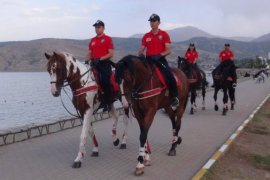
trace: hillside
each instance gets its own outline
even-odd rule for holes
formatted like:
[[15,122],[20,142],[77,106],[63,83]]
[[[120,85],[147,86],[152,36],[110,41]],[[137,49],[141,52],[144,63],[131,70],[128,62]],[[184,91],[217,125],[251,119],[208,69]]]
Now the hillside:
[[253,40],[255,42],[263,42],[270,41],[270,33],[263,35]]
[[[45,52],[51,53],[54,51],[58,52],[65,51],[71,53],[77,58],[83,60],[87,52],[87,48],[89,40],[56,39],[37,39],[39,40],[12,42],[4,42],[0,43],[0,71],[46,71],[46,60],[44,56]],[[176,43],[172,43],[172,52],[168,59],[170,61],[176,63],[177,56],[183,56],[190,42],[195,42],[195,43],[200,54],[200,59],[199,61],[201,64],[212,65],[218,62],[217,60],[218,54],[223,48],[224,43],[230,43],[235,53],[236,59],[249,58],[255,58],[257,55],[266,56],[270,50],[270,41],[266,42],[245,42],[216,38],[197,37],[186,41]],[[136,38],[113,38],[115,49],[115,55],[113,60],[117,61],[126,55],[131,54],[136,55],[140,46],[140,39]]]
[[267,57],[268,52],[270,52],[270,41],[262,42],[245,42],[232,40],[219,38],[193,38],[193,39],[186,41],[178,43],[177,44],[187,45],[190,43],[188,42],[193,42],[198,46],[200,50],[203,50],[209,52],[216,53],[223,49],[225,43],[229,43],[231,44],[231,48],[235,53],[235,57],[236,59],[240,59],[254,57],[258,55]]

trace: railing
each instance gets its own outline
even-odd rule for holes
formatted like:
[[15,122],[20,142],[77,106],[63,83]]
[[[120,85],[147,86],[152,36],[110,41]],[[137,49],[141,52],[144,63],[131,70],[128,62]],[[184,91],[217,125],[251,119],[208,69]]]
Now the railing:
[[[23,127],[20,127],[12,129],[4,130],[0,130],[0,146],[6,145],[22,141],[41,136],[49,134],[54,133],[68,129],[80,126],[83,124],[83,120],[78,118],[70,118],[72,119],[68,119],[57,121],[46,122],[38,124],[31,125],[27,125]],[[110,115],[106,112],[99,112],[94,115],[95,120],[94,122],[110,118]],[[123,108],[118,108],[117,110],[119,114],[119,115],[123,115]]]

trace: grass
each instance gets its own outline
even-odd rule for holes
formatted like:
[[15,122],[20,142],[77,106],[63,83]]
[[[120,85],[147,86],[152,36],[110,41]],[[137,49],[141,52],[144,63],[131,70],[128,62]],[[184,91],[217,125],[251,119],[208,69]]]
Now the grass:
[[266,135],[270,134],[266,131],[258,129],[253,129],[255,130],[248,130],[249,133],[257,134],[262,135]]
[[255,166],[259,168],[264,168],[262,169],[270,170],[270,155],[265,156],[259,155],[254,155],[253,157]]

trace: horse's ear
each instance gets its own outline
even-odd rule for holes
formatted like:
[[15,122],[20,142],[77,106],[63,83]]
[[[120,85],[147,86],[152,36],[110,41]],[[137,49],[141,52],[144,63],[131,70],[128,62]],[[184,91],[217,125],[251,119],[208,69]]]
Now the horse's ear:
[[45,52],[45,57],[49,60],[51,57],[51,55],[50,55]]
[[54,54],[52,55],[57,56],[57,53],[55,52],[52,53]]

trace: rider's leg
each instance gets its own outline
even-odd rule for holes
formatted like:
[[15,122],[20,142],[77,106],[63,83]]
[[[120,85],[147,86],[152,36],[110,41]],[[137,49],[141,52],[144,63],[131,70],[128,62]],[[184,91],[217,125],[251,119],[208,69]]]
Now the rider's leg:
[[174,106],[178,106],[179,102],[178,95],[178,91],[175,78],[174,77],[168,64],[165,58],[161,58],[158,62],[153,61],[158,67],[163,75],[168,87],[170,94],[170,96],[172,99],[171,105]]
[[108,60],[104,60],[104,62],[101,61],[100,65],[103,66],[98,69],[100,69],[99,72],[100,72],[102,77],[101,84],[104,94],[104,101],[105,107],[104,111],[109,110],[112,103],[112,91],[110,79],[111,71],[111,66],[109,62],[105,62]]

